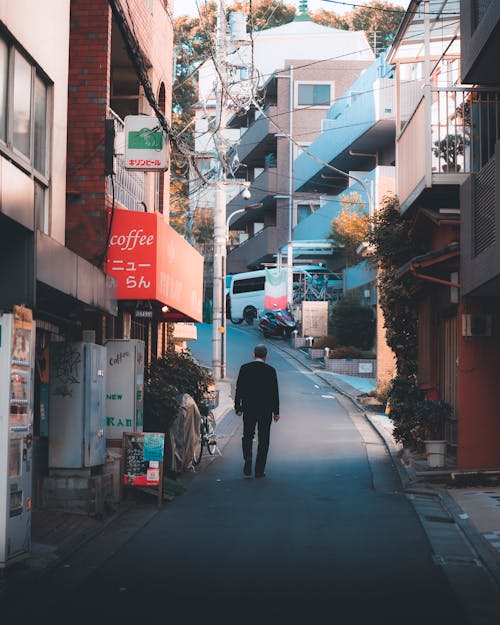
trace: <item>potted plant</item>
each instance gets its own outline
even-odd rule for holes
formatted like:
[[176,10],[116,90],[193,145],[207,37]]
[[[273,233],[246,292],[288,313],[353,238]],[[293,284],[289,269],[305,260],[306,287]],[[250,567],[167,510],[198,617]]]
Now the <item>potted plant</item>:
[[439,467],[444,466],[446,450],[445,429],[446,422],[453,416],[453,407],[448,403],[442,400],[424,399],[416,402],[414,409],[415,417],[420,440],[424,443],[426,450],[428,466],[433,467]]
[[464,138],[461,134],[449,134],[441,140],[435,141],[433,151],[434,156],[442,159],[446,162],[442,167],[443,172],[459,172],[461,168],[460,164],[457,163],[458,157],[464,155],[464,148],[466,144]]

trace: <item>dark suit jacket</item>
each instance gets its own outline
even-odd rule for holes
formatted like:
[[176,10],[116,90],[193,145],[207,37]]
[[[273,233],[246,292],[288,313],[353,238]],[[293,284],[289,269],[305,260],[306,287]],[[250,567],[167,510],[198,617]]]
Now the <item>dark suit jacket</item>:
[[241,366],[238,377],[236,386],[235,403],[235,411],[255,416],[270,416],[273,414],[279,414],[279,398],[278,385],[276,371],[273,367],[262,361],[255,360]]

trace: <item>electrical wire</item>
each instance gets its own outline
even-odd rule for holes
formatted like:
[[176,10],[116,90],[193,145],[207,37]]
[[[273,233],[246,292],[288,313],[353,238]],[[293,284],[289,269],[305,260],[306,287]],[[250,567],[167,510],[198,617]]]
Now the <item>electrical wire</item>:
[[[421,4],[420,3],[415,11],[403,8],[398,10],[397,8],[391,9],[385,7],[369,5],[366,4],[352,3],[339,0],[321,0],[328,3],[352,7],[354,9],[358,9],[362,8],[367,10],[380,11],[386,13],[394,13],[404,15],[406,14],[415,15],[421,12],[420,9]],[[456,17],[460,17],[460,13],[452,12],[430,11],[428,15],[442,15]]]

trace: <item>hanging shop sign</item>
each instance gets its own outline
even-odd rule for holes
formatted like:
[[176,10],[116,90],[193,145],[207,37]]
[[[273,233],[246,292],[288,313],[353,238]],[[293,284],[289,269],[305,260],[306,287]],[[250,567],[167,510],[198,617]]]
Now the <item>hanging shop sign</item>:
[[117,280],[117,300],[153,300],[167,306],[181,316],[178,321],[202,321],[203,257],[157,213],[142,213],[116,208],[113,215],[106,265],[106,272]]
[[143,115],[130,115],[125,118],[125,158],[124,163],[126,169],[145,171],[160,171],[168,169],[168,145],[165,134],[157,118]]

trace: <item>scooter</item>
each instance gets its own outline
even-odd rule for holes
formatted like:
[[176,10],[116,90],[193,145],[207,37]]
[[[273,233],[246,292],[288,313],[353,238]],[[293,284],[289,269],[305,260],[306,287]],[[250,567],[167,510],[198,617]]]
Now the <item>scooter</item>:
[[280,310],[265,310],[259,318],[258,326],[265,338],[274,337],[290,338],[291,334],[296,327],[296,322],[290,310],[286,309]]

